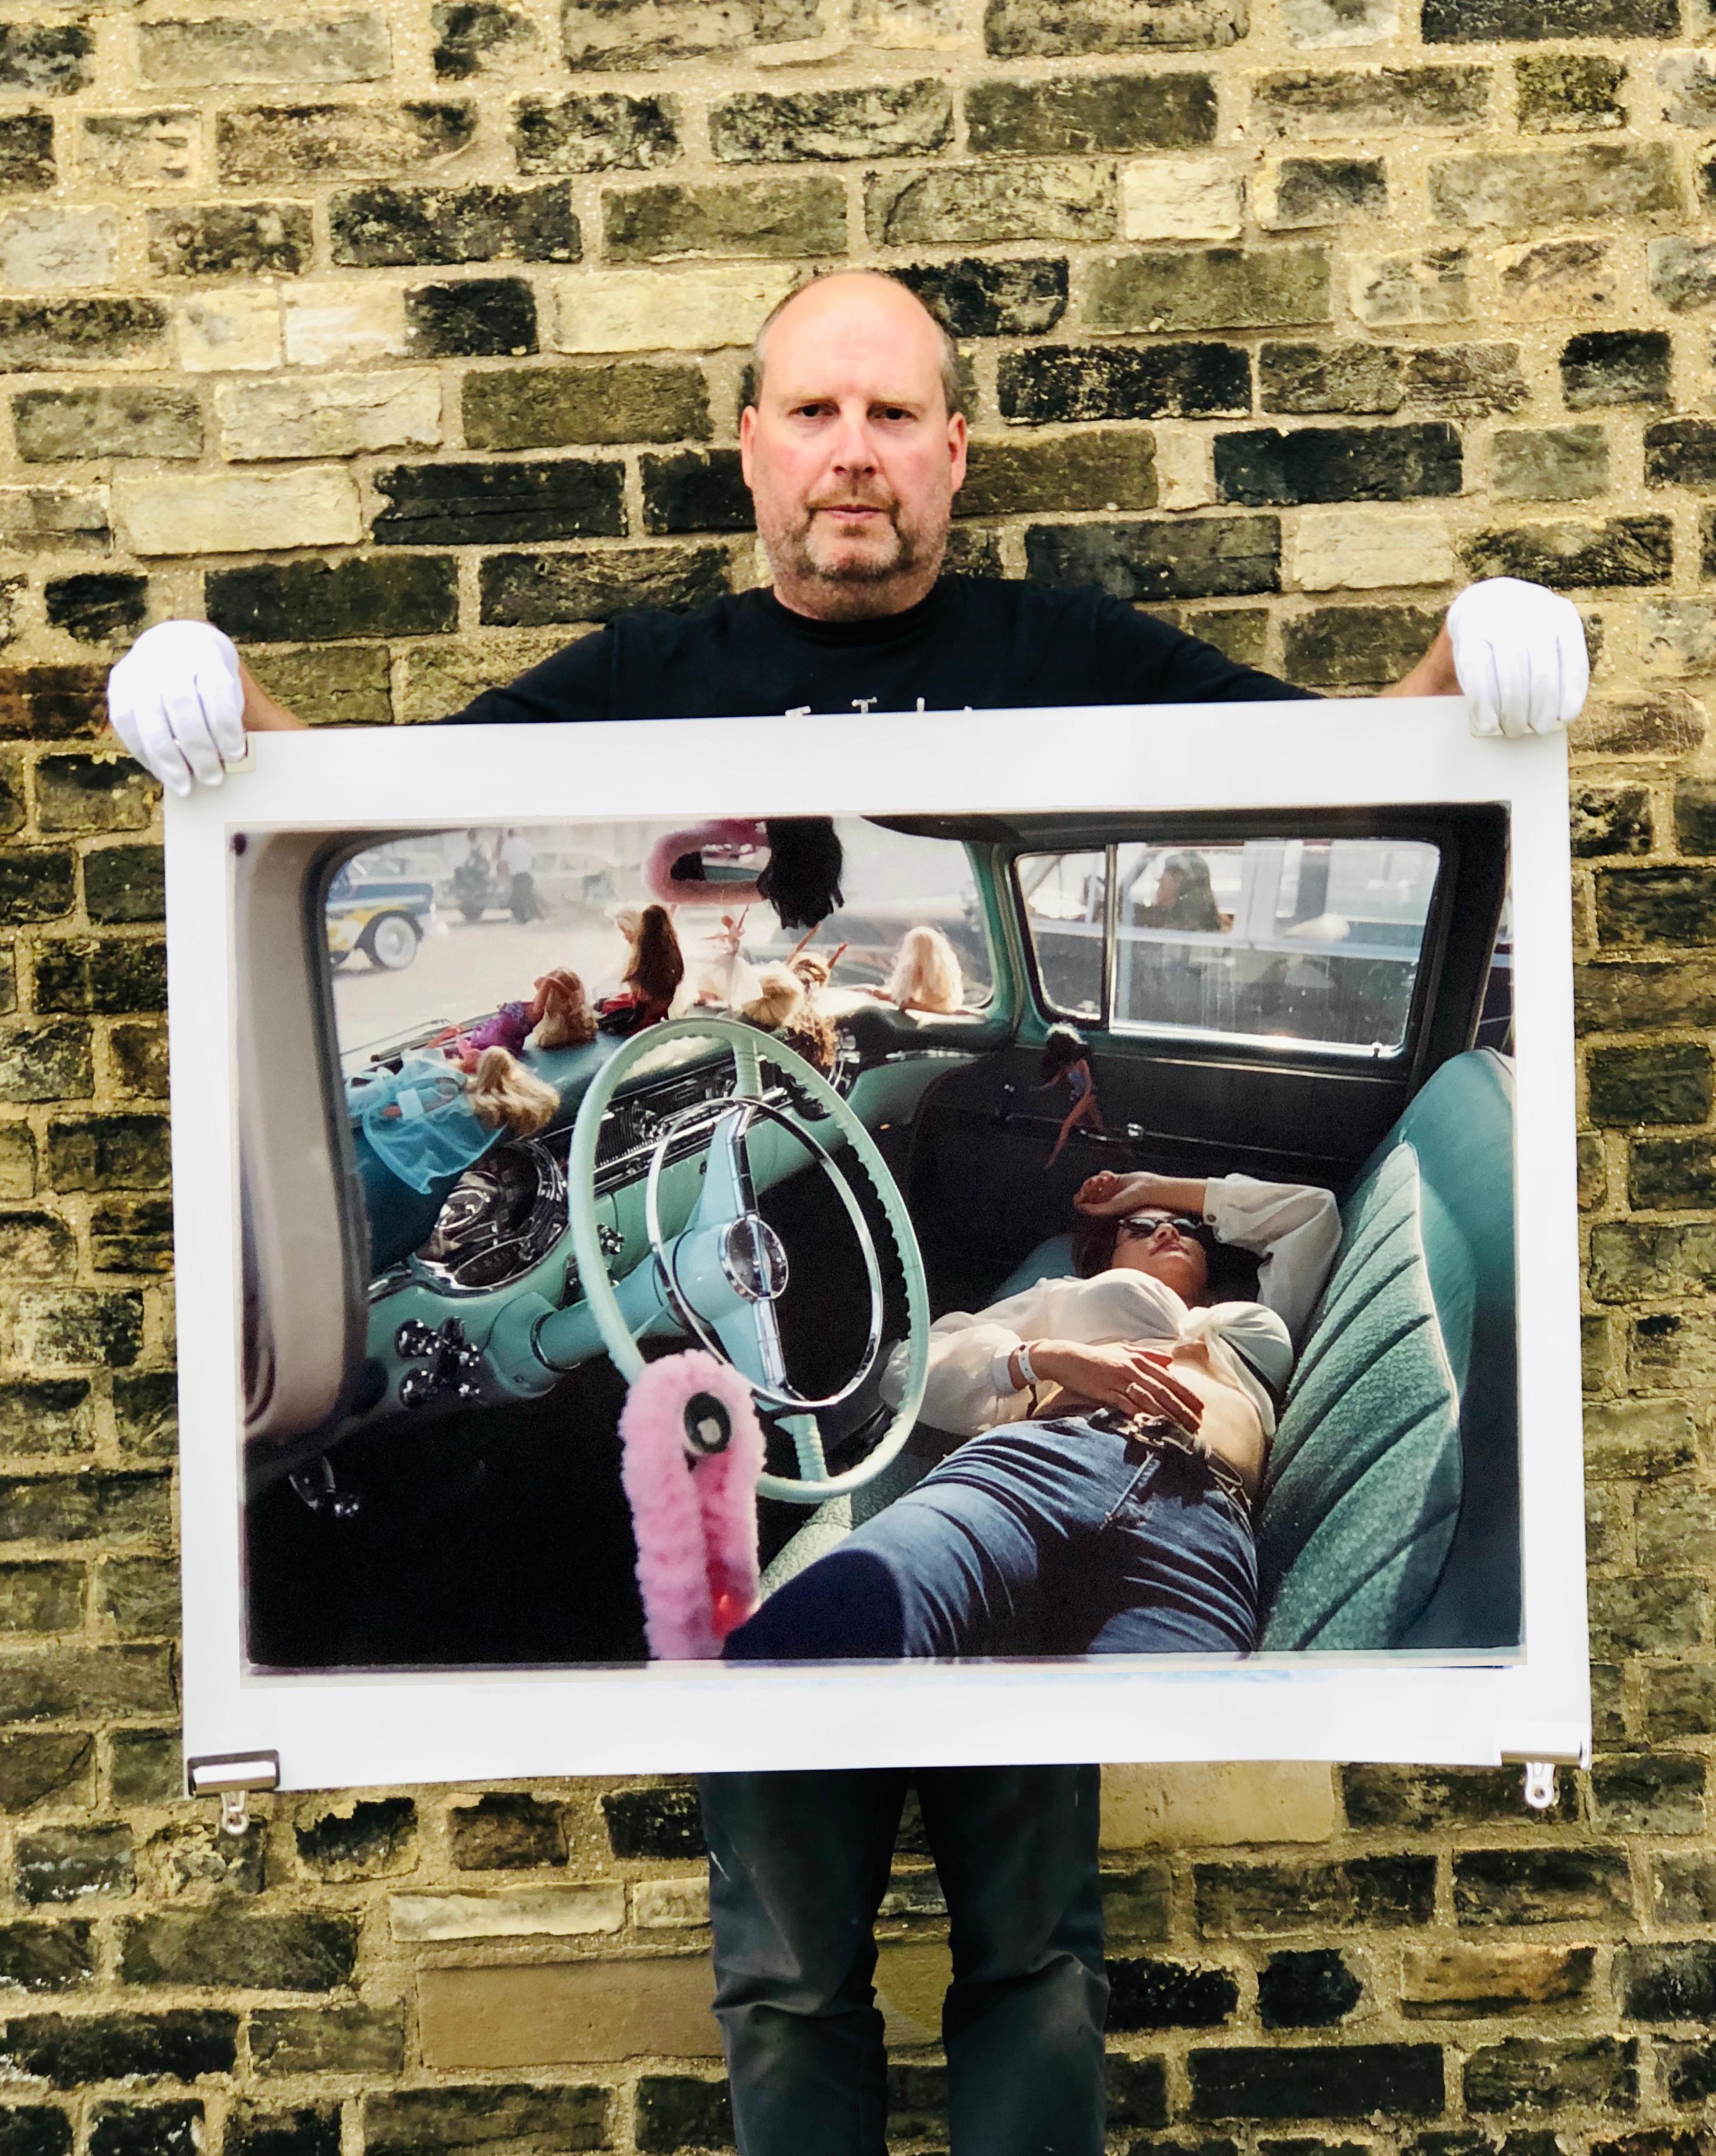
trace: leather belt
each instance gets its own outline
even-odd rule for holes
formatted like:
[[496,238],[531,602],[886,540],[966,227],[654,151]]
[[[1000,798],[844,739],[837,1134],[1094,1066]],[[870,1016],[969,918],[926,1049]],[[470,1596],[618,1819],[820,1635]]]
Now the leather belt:
[[1203,1471],[1211,1483],[1236,1502],[1249,1521],[1251,1502],[1243,1477],[1234,1466],[1203,1441],[1165,1417],[1128,1414],[1114,1409],[1097,1409],[1078,1418],[1100,1430],[1121,1435],[1149,1452],[1177,1459]]

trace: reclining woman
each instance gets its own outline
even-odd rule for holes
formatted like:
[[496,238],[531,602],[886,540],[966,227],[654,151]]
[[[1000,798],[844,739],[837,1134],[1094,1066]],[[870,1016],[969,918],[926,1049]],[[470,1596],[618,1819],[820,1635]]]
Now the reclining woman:
[[[1328,1191],[1235,1176],[1205,1180],[1104,1173],[1080,1187],[1079,1277],[1046,1279],[976,1313],[949,1312],[934,1324],[922,1419],[965,1439],[922,1480],[773,1594],[725,1643],[727,1659],[758,1661],[1249,1651],[1258,1628],[1257,1589],[1250,1515],[1296,1346],[1339,1244],[1338,1209]],[[882,1386],[895,1399],[903,1381],[903,1351],[897,1350]],[[1211,1284],[1236,1287],[1244,1276],[1251,1298],[1210,1301]]]

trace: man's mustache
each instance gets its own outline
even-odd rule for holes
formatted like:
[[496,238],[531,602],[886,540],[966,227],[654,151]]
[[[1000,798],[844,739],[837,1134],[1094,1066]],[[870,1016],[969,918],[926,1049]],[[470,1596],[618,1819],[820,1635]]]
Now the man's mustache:
[[810,512],[826,510],[861,508],[875,510],[891,514],[899,506],[896,499],[837,497],[809,501],[807,507]]

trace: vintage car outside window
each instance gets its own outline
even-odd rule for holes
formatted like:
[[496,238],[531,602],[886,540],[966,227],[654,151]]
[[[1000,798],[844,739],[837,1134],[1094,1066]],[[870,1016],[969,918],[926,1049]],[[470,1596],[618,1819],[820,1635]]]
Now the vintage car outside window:
[[1373,1058],[1398,1055],[1406,1040],[1424,935],[1440,864],[1439,848],[1423,841],[1370,838],[1274,837],[1189,844],[1152,840],[1068,854],[1024,855],[1015,866],[1044,998],[1054,1011],[1126,1031],[1195,1039],[1291,1042]]

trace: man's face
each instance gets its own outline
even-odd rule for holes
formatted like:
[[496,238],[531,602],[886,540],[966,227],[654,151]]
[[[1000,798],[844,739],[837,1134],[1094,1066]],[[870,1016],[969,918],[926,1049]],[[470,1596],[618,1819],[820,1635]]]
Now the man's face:
[[741,460],[779,598],[796,611],[821,619],[864,619],[898,611],[925,595],[938,571],[950,521],[952,497],[965,475],[965,420],[947,412],[941,378],[941,341],[934,323],[905,289],[880,278],[853,275],[826,279],[808,289],[779,316],[769,333],[758,403],[742,414]]

